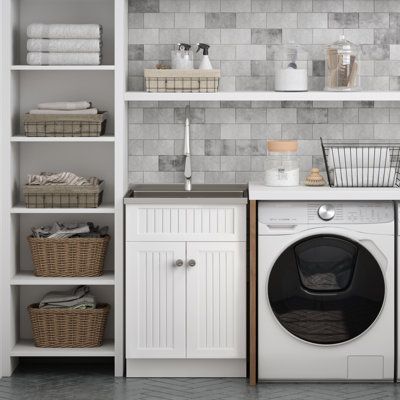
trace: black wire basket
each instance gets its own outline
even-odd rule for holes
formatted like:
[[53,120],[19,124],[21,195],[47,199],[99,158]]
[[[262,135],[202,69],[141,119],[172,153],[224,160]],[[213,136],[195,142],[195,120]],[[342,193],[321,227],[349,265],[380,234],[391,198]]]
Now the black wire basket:
[[399,170],[400,168],[400,142],[382,141],[330,141],[321,139],[321,145],[327,174],[328,182],[331,187],[400,187],[400,182]]

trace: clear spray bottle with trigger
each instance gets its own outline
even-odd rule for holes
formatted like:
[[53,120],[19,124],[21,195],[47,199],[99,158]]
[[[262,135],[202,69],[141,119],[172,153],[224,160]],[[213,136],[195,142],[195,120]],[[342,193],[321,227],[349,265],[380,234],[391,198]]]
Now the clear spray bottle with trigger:
[[184,43],[178,43],[177,46],[178,46],[177,50],[173,50],[171,53],[171,65],[172,69],[185,69],[183,70],[193,69],[193,53],[194,52],[190,51],[191,45]]

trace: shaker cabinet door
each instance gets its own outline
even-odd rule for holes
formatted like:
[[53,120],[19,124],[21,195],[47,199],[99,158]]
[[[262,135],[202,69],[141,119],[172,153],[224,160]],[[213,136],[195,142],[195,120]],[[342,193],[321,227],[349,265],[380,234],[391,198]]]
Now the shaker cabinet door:
[[185,256],[186,250],[184,242],[159,242],[139,243],[132,242],[126,244],[126,350],[127,358],[186,358],[186,275]]
[[246,246],[244,242],[192,242],[187,244],[187,358],[245,358],[246,353]]

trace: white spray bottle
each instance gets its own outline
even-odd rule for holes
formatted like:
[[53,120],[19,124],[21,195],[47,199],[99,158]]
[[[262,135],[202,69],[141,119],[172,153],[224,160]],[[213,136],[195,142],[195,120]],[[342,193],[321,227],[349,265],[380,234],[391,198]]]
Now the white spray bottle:
[[199,52],[201,49],[203,52],[203,57],[199,67],[200,70],[213,70],[212,65],[209,58],[208,52],[210,47],[208,44],[203,43],[199,43],[197,44],[198,48],[196,52]]

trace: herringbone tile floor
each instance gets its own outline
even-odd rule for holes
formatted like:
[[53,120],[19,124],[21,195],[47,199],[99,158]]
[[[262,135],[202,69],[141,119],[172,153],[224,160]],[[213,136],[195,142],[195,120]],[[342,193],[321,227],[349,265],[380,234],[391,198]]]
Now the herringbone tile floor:
[[189,379],[166,379],[158,378],[150,379],[112,378],[112,369],[101,365],[96,367],[86,366],[76,367],[69,365],[63,367],[53,366],[33,365],[20,367],[12,378],[4,378],[0,380],[0,400],[183,400],[187,399],[204,400],[308,400],[361,400],[400,399],[400,385],[388,383],[369,383],[362,384],[354,383],[344,384],[334,383],[330,384],[318,383],[263,383],[254,388],[248,386],[244,379],[208,379],[203,378]]

